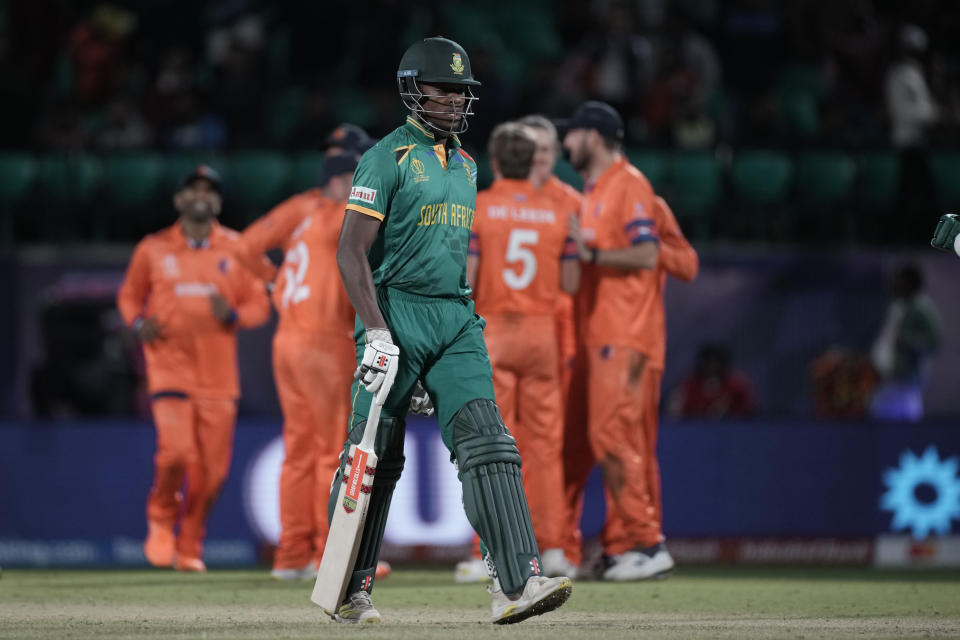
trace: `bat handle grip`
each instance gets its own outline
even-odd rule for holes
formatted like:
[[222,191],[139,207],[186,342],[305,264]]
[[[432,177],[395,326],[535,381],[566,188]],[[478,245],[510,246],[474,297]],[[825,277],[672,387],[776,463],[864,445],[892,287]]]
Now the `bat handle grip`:
[[362,439],[358,446],[362,450],[373,451],[378,428],[382,405],[374,399],[371,403]]

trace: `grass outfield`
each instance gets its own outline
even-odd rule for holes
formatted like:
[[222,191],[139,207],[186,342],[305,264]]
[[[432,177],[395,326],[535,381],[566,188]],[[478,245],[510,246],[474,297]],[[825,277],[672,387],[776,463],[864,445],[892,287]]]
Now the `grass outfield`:
[[889,571],[841,568],[813,569],[697,567],[681,569],[668,580],[618,585],[596,582],[577,582],[570,600],[560,610],[517,625],[498,627],[489,623],[489,597],[480,585],[453,585],[450,571],[399,570],[377,586],[374,599],[385,621],[380,626],[361,628],[330,623],[308,599],[312,584],[272,582],[265,571],[214,571],[205,575],[187,575],[164,571],[88,571],[6,570],[0,580],[0,638],[371,638],[425,640],[456,640],[515,637],[524,639],[615,638],[960,638],[960,573],[939,571]]

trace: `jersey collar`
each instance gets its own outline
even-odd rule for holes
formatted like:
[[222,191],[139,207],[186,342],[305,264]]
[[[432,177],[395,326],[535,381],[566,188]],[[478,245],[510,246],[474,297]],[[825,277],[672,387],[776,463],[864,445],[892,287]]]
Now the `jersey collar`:
[[[429,131],[423,124],[416,120],[412,115],[408,115],[404,127],[414,138],[418,143],[433,147],[437,144],[436,138],[433,132]],[[460,140],[456,134],[451,134],[450,139],[450,149],[455,152],[460,146]]]

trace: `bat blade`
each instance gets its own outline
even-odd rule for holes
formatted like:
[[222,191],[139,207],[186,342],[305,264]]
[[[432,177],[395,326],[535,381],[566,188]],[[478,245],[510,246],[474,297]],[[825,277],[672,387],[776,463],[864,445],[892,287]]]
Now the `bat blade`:
[[369,451],[354,444],[350,450],[344,478],[341,485],[311,600],[331,615],[336,613],[345,597],[345,593],[355,565],[366,518],[378,459],[371,446]]

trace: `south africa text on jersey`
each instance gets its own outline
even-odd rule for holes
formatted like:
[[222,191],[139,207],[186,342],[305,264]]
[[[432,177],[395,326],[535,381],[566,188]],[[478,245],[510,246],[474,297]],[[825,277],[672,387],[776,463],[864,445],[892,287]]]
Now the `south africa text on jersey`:
[[471,229],[473,224],[475,209],[466,205],[443,202],[423,205],[420,210],[420,216],[416,226],[447,225]]

